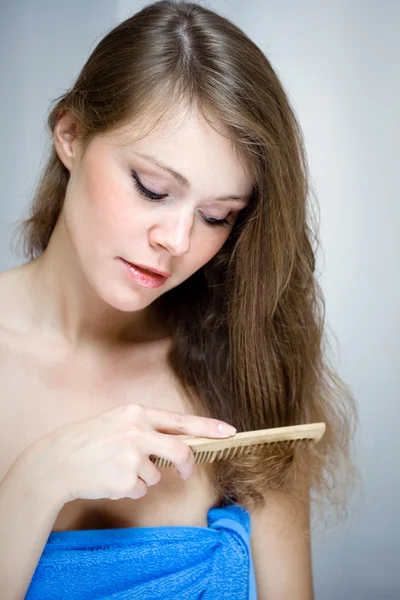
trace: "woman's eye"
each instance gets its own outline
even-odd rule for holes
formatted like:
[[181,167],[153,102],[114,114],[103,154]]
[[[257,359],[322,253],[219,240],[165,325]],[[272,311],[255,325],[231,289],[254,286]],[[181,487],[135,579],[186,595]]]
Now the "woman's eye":
[[160,200],[166,197],[169,194],[162,194],[164,195],[157,194],[146,188],[140,183],[134,171],[132,171],[132,175],[134,180],[134,184],[138,192],[142,195],[151,200],[156,200],[154,201]]
[[220,220],[209,217],[204,216],[203,214],[203,220],[208,224],[212,226],[216,226],[229,227],[230,225],[229,221],[225,218]]
[[[152,201],[159,201],[168,196],[168,194],[164,194],[160,195],[153,192],[142,185],[138,179],[135,172],[132,170],[132,174],[134,181],[134,185],[137,191],[143,196]],[[221,219],[217,219],[203,215],[204,222],[211,226],[229,227],[230,224],[227,218]]]

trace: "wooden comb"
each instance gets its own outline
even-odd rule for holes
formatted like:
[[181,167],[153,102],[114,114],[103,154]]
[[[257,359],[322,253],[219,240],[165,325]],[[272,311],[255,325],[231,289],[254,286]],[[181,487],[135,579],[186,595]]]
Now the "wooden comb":
[[[249,431],[237,433],[228,438],[217,438],[193,437],[182,441],[190,446],[195,457],[195,463],[211,463],[217,460],[225,460],[245,454],[251,453],[251,447],[262,444],[279,443],[290,441],[307,440],[317,442],[321,439],[325,432],[326,426],[323,422],[314,423]],[[161,457],[151,455],[150,459],[158,468],[165,468],[173,466],[172,462]]]

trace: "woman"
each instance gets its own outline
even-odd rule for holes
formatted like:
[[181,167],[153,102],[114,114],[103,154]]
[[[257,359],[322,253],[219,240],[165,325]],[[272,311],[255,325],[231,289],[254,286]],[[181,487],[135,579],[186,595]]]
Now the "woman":
[[[48,118],[52,141],[51,153],[22,232],[29,261],[0,275],[0,360],[2,449],[0,466],[1,598],[29,597],[48,541],[64,534],[164,527],[198,527],[198,534],[207,532],[211,508],[243,507],[251,517],[251,550],[259,599],[311,600],[310,513],[311,490],[345,508],[346,492],[338,484],[340,464],[345,463],[347,476],[355,473],[348,451],[356,415],[354,399],[339,377],[330,370],[323,352],[323,317],[317,312],[322,296],[315,277],[315,258],[307,216],[309,191],[305,153],[299,125],[284,90],[266,56],[239,28],[210,10],[192,3],[167,1],[151,4],[113,29],[95,48],[72,88],[56,100]],[[275,451],[261,446],[254,455],[194,467],[193,456],[182,440],[191,435],[219,437],[217,425],[222,422],[242,431],[305,423],[323,421],[328,427],[320,443]],[[149,458],[153,453],[171,460],[177,469],[159,470]],[[250,597],[229,592],[225,571],[226,598]],[[60,592],[45,596],[43,586],[35,597],[62,597]],[[205,585],[201,593],[184,596],[208,598]],[[243,595],[249,582],[241,582]]]

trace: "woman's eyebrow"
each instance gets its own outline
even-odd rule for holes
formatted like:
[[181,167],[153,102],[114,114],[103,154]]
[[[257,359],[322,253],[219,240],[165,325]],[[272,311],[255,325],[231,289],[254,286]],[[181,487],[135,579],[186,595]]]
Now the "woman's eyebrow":
[[[174,179],[178,181],[179,184],[188,189],[191,189],[191,184],[187,178],[183,175],[177,172],[159,160],[156,160],[153,156],[137,151],[133,151],[133,153],[144,158],[148,160],[154,164],[161,169],[169,173]],[[214,199],[218,201],[233,200],[238,200],[244,204],[248,204],[247,203],[249,196],[228,195],[216,198]]]

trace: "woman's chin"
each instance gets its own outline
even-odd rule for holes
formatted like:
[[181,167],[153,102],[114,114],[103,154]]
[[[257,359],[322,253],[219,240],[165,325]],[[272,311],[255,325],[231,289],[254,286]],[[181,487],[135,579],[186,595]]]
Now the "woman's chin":
[[140,294],[140,290],[138,291],[127,289],[122,285],[120,289],[116,286],[112,289],[102,290],[98,290],[99,295],[105,303],[116,310],[124,312],[132,312],[139,311],[146,308],[148,306],[155,300],[155,294],[148,293],[152,291],[147,289],[147,295],[145,288],[143,294]]

